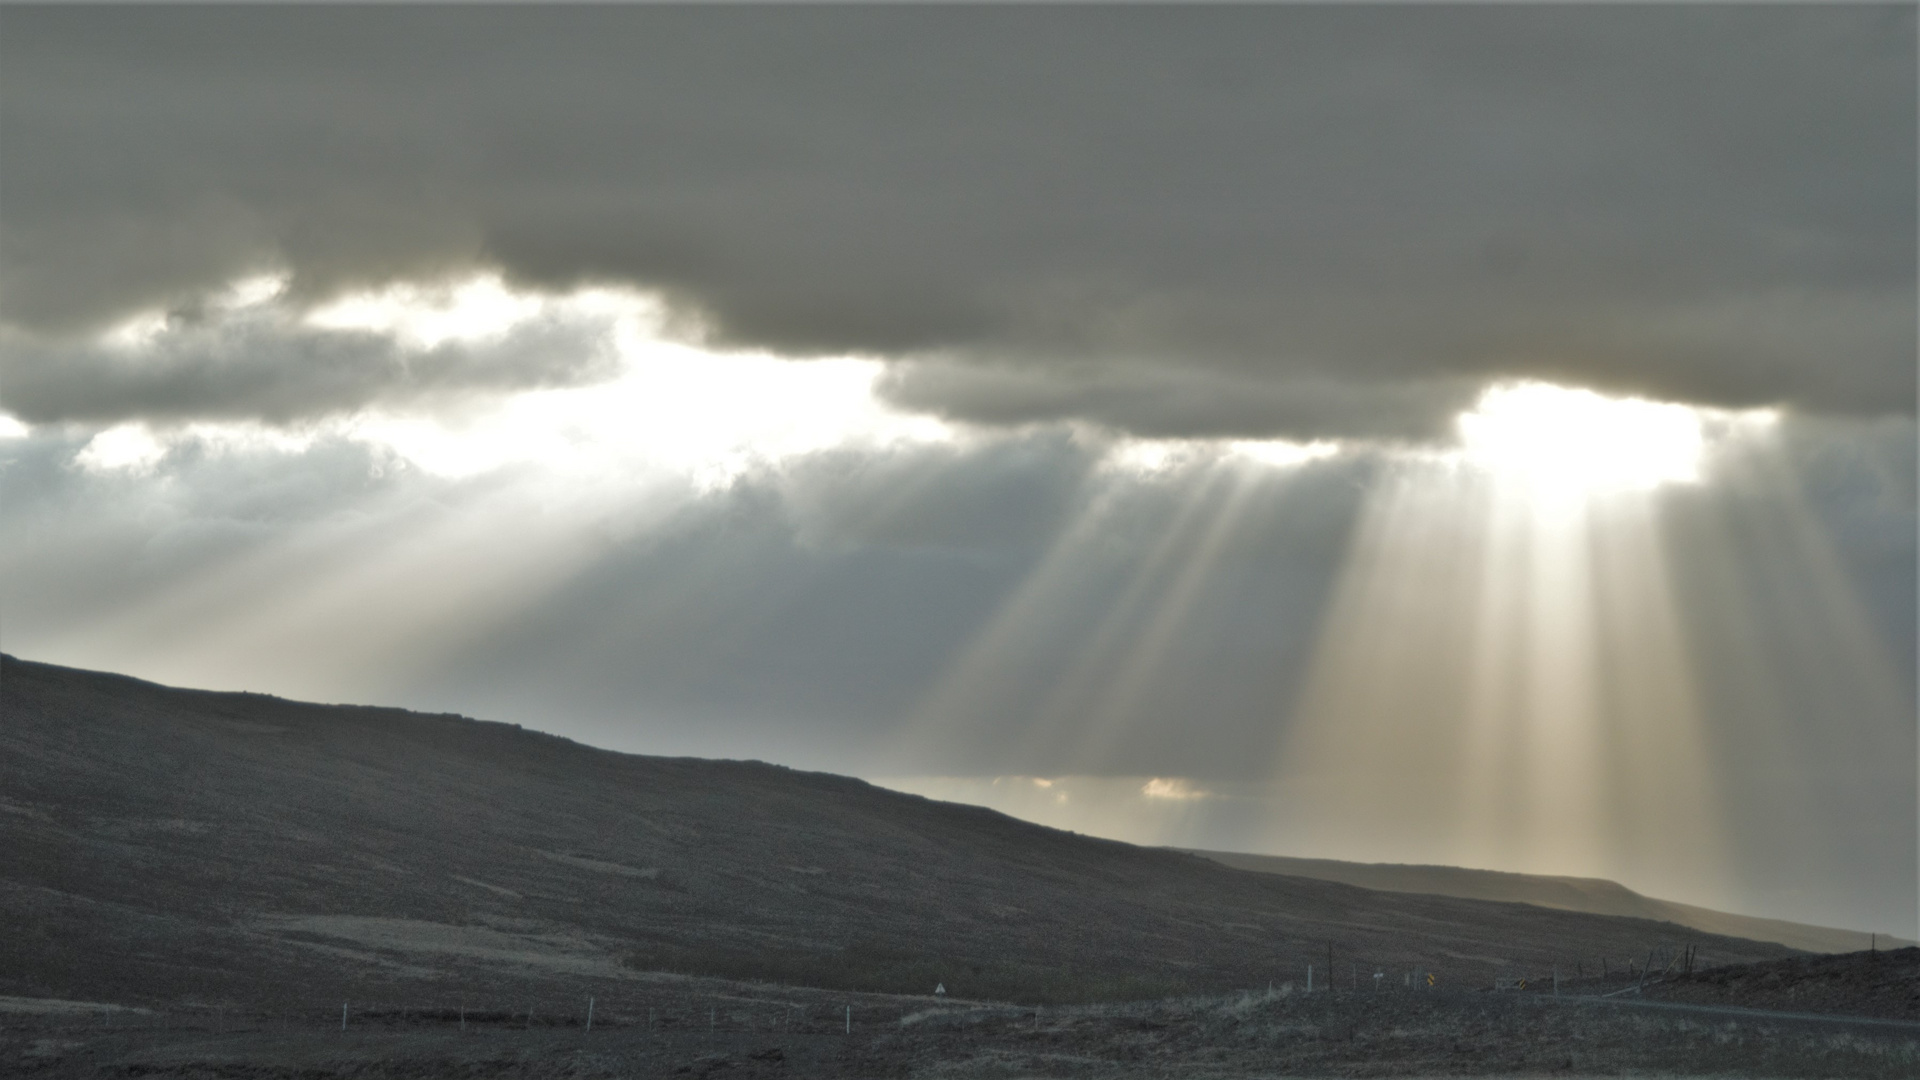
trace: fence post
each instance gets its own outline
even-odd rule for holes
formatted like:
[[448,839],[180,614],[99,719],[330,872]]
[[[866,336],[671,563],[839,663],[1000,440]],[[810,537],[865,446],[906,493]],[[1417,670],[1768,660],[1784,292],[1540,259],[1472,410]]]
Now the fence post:
[[343,1002],[341,1018],[341,1029],[344,1033],[347,1027],[348,1009],[347,1003]]

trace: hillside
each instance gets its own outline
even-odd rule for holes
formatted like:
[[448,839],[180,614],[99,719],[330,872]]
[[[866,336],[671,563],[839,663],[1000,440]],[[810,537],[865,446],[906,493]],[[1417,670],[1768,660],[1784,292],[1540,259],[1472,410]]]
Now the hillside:
[[1299,978],[1332,947],[1338,979],[1421,966],[1456,986],[1588,957],[1642,955],[1654,942],[1691,940],[1707,964],[1787,957],[1785,947],[1684,931],[1669,924],[1507,903],[1367,890],[1341,883],[1239,870],[1193,855],[1088,838],[840,778],[752,762],[657,758],[607,752],[509,725],[379,708],[302,704],[259,695],[191,691],[4,657],[0,667],[0,919],[0,995],[140,1003],[415,1001],[469,994],[601,993],[673,970],[829,987],[925,992],[937,978],[957,997],[1063,1000],[1241,987]]
[[[1563,910],[1631,917],[1675,924],[1701,932],[1776,943],[1807,952],[1844,953],[1865,950],[1875,943],[1868,933],[1741,915],[1646,896],[1606,879],[1526,874],[1446,866],[1360,863],[1348,861],[1182,849],[1240,869],[1337,882],[1377,890],[1525,903]],[[1882,934],[1877,937],[1879,948],[1897,948],[1915,943]]]
[[1792,1012],[1831,1013],[1913,1022],[1920,1021],[1920,948],[1907,948],[1836,955],[1798,956],[1767,962],[1672,975],[1646,987],[1643,995],[1649,999],[1700,1005],[1723,1005]]

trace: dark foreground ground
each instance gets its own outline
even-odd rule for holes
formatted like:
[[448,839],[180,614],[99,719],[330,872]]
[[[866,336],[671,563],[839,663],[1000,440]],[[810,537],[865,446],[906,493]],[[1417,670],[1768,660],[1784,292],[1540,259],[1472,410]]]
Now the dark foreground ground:
[[[1920,951],[1814,959],[1770,943],[1714,936],[1669,923],[1479,899],[1397,893],[1231,868],[1192,855],[1101,841],[832,777],[764,765],[616,755],[515,728],[457,718],[188,691],[0,658],[0,1078],[661,1077],[1174,1077],[1524,1075],[1920,1077]],[[1857,1017],[1757,1015],[1740,1006]],[[939,984],[968,1003],[917,996]]]
[[24,1077],[418,1078],[544,1077],[953,1077],[1567,1076],[1912,1077],[1920,1074],[1920,1024],[1767,1015],[1704,1007],[1524,993],[1299,993],[1292,989],[1139,1003],[1040,1008],[864,996],[854,1004],[850,1034],[845,1003],[804,992],[734,986],[730,993],[689,987],[679,998],[656,996],[651,1012],[600,1010],[590,1031],[581,1015],[469,1010],[463,1029],[458,1010],[355,1010],[344,1033],[337,1012],[288,1015],[107,1011],[0,1014],[0,1074]]

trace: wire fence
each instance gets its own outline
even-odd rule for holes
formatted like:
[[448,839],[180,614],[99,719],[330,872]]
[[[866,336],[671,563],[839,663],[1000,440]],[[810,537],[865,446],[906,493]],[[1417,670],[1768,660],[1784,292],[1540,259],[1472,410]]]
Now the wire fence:
[[[356,1000],[251,1006],[243,1002],[175,1006],[151,1010],[71,1003],[64,1010],[0,1013],[0,1027],[30,1026],[42,1029],[207,1032],[212,1034],[430,1031],[459,1033],[642,1031],[673,1038],[704,1035],[843,1036],[890,1029],[937,1011],[964,1011],[1043,1023],[1048,1016],[1066,1018],[1125,1007],[1130,1003],[1022,1004],[949,998],[851,994],[767,984],[754,990],[706,991],[688,989],[644,991],[586,988],[575,994],[538,993],[515,999],[484,991],[446,995],[436,1000]],[[1465,970],[1398,960],[1389,964],[1333,953],[1276,965],[1273,979],[1238,993],[1277,996],[1311,995],[1330,1004],[1404,997],[1438,1000],[1465,995],[1568,994],[1601,997],[1630,993],[1703,966],[1694,947],[1664,943],[1650,947],[1645,956],[1580,959],[1489,977],[1483,967]]]

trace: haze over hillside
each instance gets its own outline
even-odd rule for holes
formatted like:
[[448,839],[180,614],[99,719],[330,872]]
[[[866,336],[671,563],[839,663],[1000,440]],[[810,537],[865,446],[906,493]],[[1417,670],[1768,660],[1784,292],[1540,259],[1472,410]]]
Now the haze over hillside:
[[654,758],[608,752],[508,725],[380,708],[310,705],[257,695],[193,691],[6,658],[0,672],[0,836],[8,853],[0,878],[0,919],[20,929],[0,942],[0,993],[127,1001],[412,995],[438,990],[619,983],[662,969],[852,988],[925,991],[936,977],[958,996],[1059,999],[1257,985],[1300,976],[1332,948],[1337,969],[1428,967],[1456,986],[1612,956],[1617,964],[1661,941],[1694,940],[1707,963],[1788,956],[1781,946],[1694,933],[1671,925],[1507,903],[1373,891],[1333,882],[1242,871],[1185,853],[1138,847],[1047,829],[985,810],[886,791],[857,780],[752,762]]
[[1565,910],[1634,917],[1668,922],[1705,932],[1778,943],[1810,952],[1843,953],[1878,947],[1885,949],[1915,944],[1892,936],[1741,915],[1646,896],[1606,879],[1526,874],[1448,866],[1360,863],[1337,860],[1184,849],[1227,865],[1247,870],[1339,882],[1377,890],[1517,902]]

